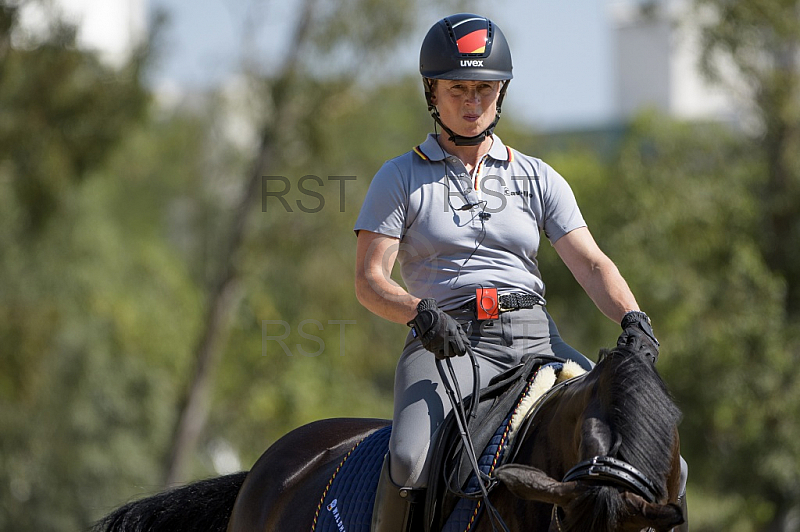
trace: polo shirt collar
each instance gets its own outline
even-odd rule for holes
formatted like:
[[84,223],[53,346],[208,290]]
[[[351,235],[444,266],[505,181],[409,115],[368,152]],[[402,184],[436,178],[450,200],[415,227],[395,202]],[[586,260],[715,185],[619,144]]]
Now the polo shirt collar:
[[[432,161],[441,161],[446,158],[447,153],[439,144],[434,134],[428,134],[427,139],[413,150],[422,157]],[[492,134],[493,143],[487,155],[492,158],[499,161],[509,161],[509,151],[497,135]]]

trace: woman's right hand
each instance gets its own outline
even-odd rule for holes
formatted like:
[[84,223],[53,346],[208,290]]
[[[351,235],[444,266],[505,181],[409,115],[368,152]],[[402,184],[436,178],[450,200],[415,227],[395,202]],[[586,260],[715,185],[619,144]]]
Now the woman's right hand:
[[458,356],[464,356],[470,341],[458,322],[448,314],[438,308],[434,299],[429,298],[421,300],[417,307],[417,316],[407,324],[412,327],[413,334],[419,339],[424,347],[435,355],[437,359],[441,360],[447,357]]

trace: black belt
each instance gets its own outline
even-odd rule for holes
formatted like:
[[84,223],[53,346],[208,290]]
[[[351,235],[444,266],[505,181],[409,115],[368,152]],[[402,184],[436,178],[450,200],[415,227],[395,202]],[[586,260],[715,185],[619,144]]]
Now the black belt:
[[[499,311],[500,313],[523,309],[529,309],[545,303],[541,296],[522,293],[511,293],[499,296]],[[473,298],[458,308],[457,310],[470,310],[477,313],[476,303],[477,299]]]

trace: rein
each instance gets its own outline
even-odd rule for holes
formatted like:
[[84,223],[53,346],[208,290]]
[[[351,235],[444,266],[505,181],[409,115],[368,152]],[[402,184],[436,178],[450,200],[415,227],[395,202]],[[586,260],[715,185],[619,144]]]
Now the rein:
[[[467,346],[467,353],[472,363],[473,375],[473,399],[470,405],[469,413],[464,411],[463,399],[455,372],[449,359],[436,360],[436,366],[445,390],[451,404],[464,451],[469,459],[470,466],[478,480],[479,490],[473,493],[466,493],[458,487],[454,487],[448,481],[446,488],[452,493],[459,497],[473,499],[482,499],[485,506],[492,518],[492,528],[496,531],[495,522],[506,532],[510,530],[499,513],[489,500],[489,493],[496,484],[497,480],[480,471],[473,443],[469,431],[469,420],[475,417],[474,410],[478,402],[480,377],[479,366],[477,359],[470,346]],[[531,426],[536,415],[544,404],[556,394],[552,393],[585,378],[587,372],[579,376],[557,384],[543,394],[537,401],[533,408],[525,416],[521,424],[519,434],[515,435],[508,453],[509,457],[503,462],[510,463],[514,461],[520,449],[519,443],[523,440]],[[563,362],[563,360],[553,357],[554,361]],[[443,368],[446,362],[447,371]]]
[[[489,491],[496,481],[480,471],[472,440],[469,433],[468,422],[470,418],[475,417],[474,410],[478,401],[480,381],[479,368],[476,356],[469,345],[467,351],[473,366],[473,392],[469,415],[464,411],[463,400],[457,378],[450,360],[446,359],[447,367],[450,378],[446,374],[441,360],[437,359],[436,364],[443,385],[450,400],[459,430],[462,443],[470,461],[470,465],[479,482],[481,497],[486,508],[492,518],[492,526],[494,530],[496,521],[505,532],[511,532],[497,510],[491,503],[489,499]],[[462,491],[454,491],[449,485],[448,488],[459,496],[467,496]]]

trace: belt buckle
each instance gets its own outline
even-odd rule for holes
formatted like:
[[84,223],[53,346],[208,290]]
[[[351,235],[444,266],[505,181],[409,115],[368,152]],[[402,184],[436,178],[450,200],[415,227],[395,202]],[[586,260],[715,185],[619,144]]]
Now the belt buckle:
[[591,458],[591,462],[587,471],[588,476],[599,476],[599,472],[596,471],[596,467],[600,465],[599,460],[598,461],[599,456],[595,456]]
[[[519,309],[519,307],[516,294],[512,293],[499,297],[498,298],[498,306],[499,312],[507,312]],[[507,307],[503,305],[504,299],[510,306]]]

